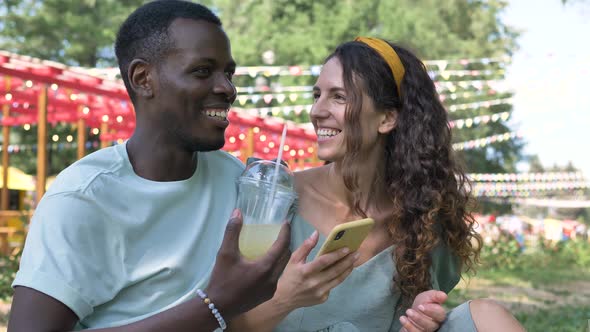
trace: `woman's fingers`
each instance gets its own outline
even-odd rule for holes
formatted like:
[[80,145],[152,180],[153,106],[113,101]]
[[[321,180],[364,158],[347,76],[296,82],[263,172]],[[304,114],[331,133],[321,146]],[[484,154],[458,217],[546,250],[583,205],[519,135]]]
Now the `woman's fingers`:
[[422,313],[412,309],[408,309],[406,312],[407,316],[414,325],[422,331],[436,331],[440,327],[440,323],[433,320],[429,317]]
[[342,259],[347,256],[351,251],[347,248],[344,248],[328,253],[315,258],[312,262],[306,264],[304,271],[305,274],[308,275],[314,274],[324,270]]
[[433,320],[437,322],[442,323],[446,318],[446,311],[441,305],[434,303],[429,303],[422,305],[418,306],[417,311],[417,312],[421,312],[425,315],[429,317]]
[[[326,283],[331,281],[337,279],[341,278],[344,273],[346,276],[351,272],[345,273],[348,271],[352,271],[354,264],[359,257],[359,253],[355,252],[349,254],[342,259],[338,261],[332,265],[326,268],[317,274],[317,278],[319,283]],[[343,281],[345,277],[341,279]],[[334,287],[333,285],[330,289]]]

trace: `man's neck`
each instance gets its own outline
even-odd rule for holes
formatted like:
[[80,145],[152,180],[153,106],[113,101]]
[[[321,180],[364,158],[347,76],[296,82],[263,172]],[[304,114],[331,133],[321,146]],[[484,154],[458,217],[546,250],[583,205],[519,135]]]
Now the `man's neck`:
[[148,180],[165,182],[166,181],[176,181],[188,179],[194,174],[197,166],[197,154],[188,150],[178,144],[174,144],[164,135],[159,135],[150,130],[137,129],[127,143],[126,147],[129,158],[134,171],[137,175]]

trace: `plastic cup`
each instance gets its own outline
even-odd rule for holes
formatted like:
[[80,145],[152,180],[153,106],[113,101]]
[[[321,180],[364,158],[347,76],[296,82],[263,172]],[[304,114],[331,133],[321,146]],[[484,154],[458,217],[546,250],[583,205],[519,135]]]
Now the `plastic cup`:
[[282,224],[285,220],[296,198],[293,181],[293,173],[285,165],[280,165],[274,195],[272,190],[275,174],[276,162],[267,160],[259,160],[248,165],[237,181],[238,191],[237,207],[241,210],[243,217],[243,226],[240,234],[239,245],[242,255],[249,259],[255,259],[265,254],[277,238]]

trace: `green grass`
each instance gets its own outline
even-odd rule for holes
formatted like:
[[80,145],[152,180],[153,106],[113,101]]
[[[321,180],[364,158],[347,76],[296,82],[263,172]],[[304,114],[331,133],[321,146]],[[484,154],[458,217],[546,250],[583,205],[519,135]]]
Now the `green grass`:
[[557,266],[553,264],[545,265],[539,265],[535,266],[530,264],[525,268],[518,268],[511,270],[501,270],[499,269],[478,271],[476,277],[491,280],[498,284],[506,284],[513,285],[521,283],[530,283],[535,289],[536,287],[551,284],[560,284],[566,282],[582,280],[590,280],[590,268],[585,268],[569,266]]
[[[450,293],[445,307],[452,308],[468,300],[483,297],[489,297],[510,304],[511,311],[527,331],[563,331],[590,332],[590,297],[584,298],[577,291],[577,287],[590,287],[590,265],[586,264],[589,253],[587,245],[574,253],[559,254],[551,253],[546,251],[510,257],[508,252],[487,256],[488,267],[480,267],[476,275],[466,282],[461,284]],[[538,295],[542,293],[554,295],[549,298]],[[500,260],[501,264],[489,264]],[[574,297],[579,300],[571,302]]]
[[537,331],[545,331],[576,332],[588,331],[590,328],[590,305],[586,306],[567,306],[556,308],[538,310],[533,313],[516,313],[515,316],[527,330],[532,332]]

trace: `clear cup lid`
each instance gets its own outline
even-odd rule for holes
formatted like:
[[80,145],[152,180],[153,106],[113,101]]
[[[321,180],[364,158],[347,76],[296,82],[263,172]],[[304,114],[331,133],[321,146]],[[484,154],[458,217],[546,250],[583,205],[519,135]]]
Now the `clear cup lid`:
[[[238,180],[239,181],[245,181],[252,182],[250,181],[263,182],[269,185],[273,183],[275,175],[276,161],[266,160],[258,160],[247,165],[245,169]],[[294,191],[294,185],[293,172],[287,167],[281,164],[279,167],[277,182],[277,186],[280,186],[286,189]]]

